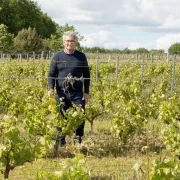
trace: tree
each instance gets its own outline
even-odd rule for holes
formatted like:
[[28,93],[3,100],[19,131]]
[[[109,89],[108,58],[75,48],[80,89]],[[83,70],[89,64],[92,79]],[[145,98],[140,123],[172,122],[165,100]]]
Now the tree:
[[77,33],[78,39],[80,41],[84,39],[84,37],[78,33],[73,25],[68,25],[67,23],[63,26],[58,26],[55,34],[57,35],[55,36],[62,37],[64,33],[64,32],[69,31],[73,31]]
[[121,52],[124,54],[130,54],[131,52],[131,50],[127,48],[126,48]]
[[43,45],[45,50],[50,50],[54,52],[55,52],[59,51],[63,49],[63,42],[62,37],[58,37],[55,35],[50,35],[52,36],[48,39],[44,39],[43,41]]
[[104,53],[105,51],[105,49],[97,46],[90,48],[90,52],[95,53],[99,52],[100,53]]
[[168,50],[169,54],[180,54],[180,43],[175,42],[177,43],[171,45]]
[[31,27],[35,27],[37,31],[38,34],[41,35],[42,38],[49,38],[51,35],[52,34],[56,32],[58,25],[54,22],[52,20],[47,14],[42,13],[40,17],[40,22],[36,21],[35,20],[35,24]]
[[150,52],[146,49],[144,48],[138,48],[137,50],[136,48],[136,53],[141,54],[145,54]]
[[20,31],[24,28],[33,27],[31,28],[36,28],[37,31],[39,35],[44,38],[49,38],[52,33],[55,33],[56,29],[56,23],[52,21],[52,19],[42,12],[40,8],[38,7],[37,3],[30,0],[0,0],[0,24],[5,24],[8,28],[9,32],[14,34],[17,35],[19,31]]
[[[82,47],[82,50],[85,52],[93,53],[97,53],[97,51],[101,53],[111,53],[122,54],[123,52],[124,51],[116,48],[112,49],[107,49],[96,46],[94,47]],[[132,49],[131,52],[132,54]]]
[[24,29],[18,33],[18,34],[15,38],[15,42],[14,40],[15,47],[17,51],[24,51],[28,52],[37,51],[41,49],[42,47],[42,40],[38,34],[37,33],[35,28],[32,29],[30,26],[28,29]]
[[13,38],[14,38],[13,34],[9,33],[8,32],[8,27],[6,25],[2,24],[0,26],[0,51],[6,52],[12,49],[13,43]]
[[[64,46],[63,45],[63,36],[64,32],[68,31],[72,31],[76,32],[76,33],[78,37],[79,41],[80,41],[85,37],[81,36],[78,32],[77,33],[75,27],[67,24],[63,25],[65,26],[58,26],[56,32],[49,37],[51,38],[45,39],[43,40],[44,48],[47,50],[52,50],[50,51],[56,52],[62,50]],[[82,50],[81,45],[80,47],[80,42],[78,42],[76,46],[77,51],[78,50]]]
[[161,54],[165,53],[163,49],[151,49],[150,52],[152,54]]

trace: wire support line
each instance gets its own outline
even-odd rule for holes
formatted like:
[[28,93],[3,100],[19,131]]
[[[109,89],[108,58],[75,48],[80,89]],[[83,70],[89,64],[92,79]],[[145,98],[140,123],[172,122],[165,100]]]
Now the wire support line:
[[[51,58],[36,58],[35,59],[30,57],[28,58],[30,59],[24,58],[21,59],[21,60],[17,58],[18,59],[12,59],[8,58],[0,59],[0,61],[5,62],[17,62],[21,63],[25,61],[30,62],[43,61],[47,62],[48,61],[60,62],[61,61],[56,61],[51,59]],[[173,61],[166,62],[168,61],[166,59],[162,60],[157,60],[157,59],[152,62],[151,59],[144,59],[144,61],[148,61],[149,64],[156,63],[161,63],[163,62],[168,64],[169,63]],[[130,62],[135,63],[139,63],[141,62],[142,64],[142,59],[137,61],[138,60],[133,59],[129,60],[119,59],[119,62],[132,63]],[[110,60],[104,59],[99,59],[98,62],[104,62],[109,63],[118,61],[116,60],[118,59],[113,59],[109,61]],[[97,61],[97,59],[95,58],[87,58],[88,61]],[[69,61],[68,62],[72,61],[73,62],[76,60],[71,60]]]
[[[44,79],[49,80],[47,79],[62,80],[66,79],[64,78],[48,77],[42,77],[26,76],[0,76],[0,79],[19,79],[17,80],[22,79],[32,79],[36,80],[40,79]],[[94,77],[90,78],[85,78],[82,77],[78,78],[78,79],[83,80],[107,80],[114,81],[121,80],[119,81],[130,80],[134,81],[137,80],[141,80],[142,82],[142,80],[141,76],[140,78],[131,79],[133,78],[122,78],[124,79],[120,78],[98,78]],[[149,78],[143,77],[143,81],[145,80],[152,80],[152,78]],[[77,80],[77,79],[77,77],[73,78],[71,79]]]
[[[37,67],[35,68],[42,68],[40,65],[45,65],[47,66],[45,67],[50,67],[50,63],[37,63],[36,65],[36,63],[31,62],[33,63],[29,64],[31,63],[27,64],[9,64],[3,63],[1,64],[8,67],[9,66],[13,67],[14,66],[18,67],[16,68],[22,67],[29,66],[29,65],[34,65],[30,67],[34,67],[35,66]],[[70,65],[68,62],[68,66],[67,65],[62,63],[62,65],[64,65],[64,67],[73,67],[75,68],[78,67],[88,67],[92,65],[89,63],[89,66],[86,65],[88,64],[84,64],[87,66],[83,66],[83,64],[82,64],[79,66],[69,66]],[[155,65],[159,65],[157,64],[153,64],[143,63],[145,64],[141,63],[131,63],[132,64],[139,66],[145,65],[146,66],[151,65],[149,66]],[[120,63],[119,66],[120,69],[121,65],[129,65],[130,63]],[[110,63],[106,65],[112,66],[113,64],[114,68],[116,64],[114,63]],[[99,65],[104,64],[106,63],[99,63]],[[169,63],[168,65],[172,65],[172,62],[171,64]],[[39,66],[36,66],[37,64],[39,65]]]
[[[17,64],[12,64],[4,63],[0,62],[0,64],[4,65],[2,66],[8,66],[6,67],[10,66],[13,67],[11,66],[16,66],[17,68],[20,67],[32,65],[37,67],[36,68],[42,67],[41,66],[42,65],[46,65],[46,67],[50,67],[50,62],[46,63],[48,62],[40,62],[42,63],[34,62],[30,62],[26,64],[25,65],[22,61],[22,65],[21,63]],[[126,62],[120,62],[119,65],[119,67],[122,67],[122,65],[129,65],[129,64],[133,65],[142,66],[149,66],[158,65],[162,63],[136,63],[130,62],[132,63]],[[84,64],[87,66],[83,66],[82,62],[81,65],[82,66],[68,66],[65,63],[62,63],[63,64],[66,65],[65,67],[75,67],[73,68],[78,67],[87,67],[91,66],[92,65],[91,62],[88,62],[89,66],[86,65],[88,64]],[[98,65],[100,65],[104,64],[108,66],[108,65],[111,66],[113,65],[114,67],[116,66],[116,62],[107,63],[101,62],[100,61]],[[168,65],[172,65],[172,63],[165,63]],[[57,64],[61,64],[61,63],[59,63]],[[94,67],[96,67],[95,64]],[[70,64],[69,62],[68,65]],[[38,64],[39,66],[37,66]]]

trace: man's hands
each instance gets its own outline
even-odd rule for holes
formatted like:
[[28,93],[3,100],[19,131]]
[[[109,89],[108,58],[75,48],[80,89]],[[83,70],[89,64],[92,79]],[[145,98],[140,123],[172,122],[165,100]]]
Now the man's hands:
[[54,96],[54,90],[53,89],[49,89],[48,94],[48,95],[50,98],[53,94]]
[[[85,104],[89,103],[88,102],[89,96],[87,93],[83,93],[82,101],[83,100],[85,100]],[[54,90],[53,89],[49,89],[48,93],[48,97],[52,97],[50,96],[54,95]]]
[[89,103],[88,102],[89,95],[86,93],[84,93],[83,96],[82,100],[85,100],[85,104]]

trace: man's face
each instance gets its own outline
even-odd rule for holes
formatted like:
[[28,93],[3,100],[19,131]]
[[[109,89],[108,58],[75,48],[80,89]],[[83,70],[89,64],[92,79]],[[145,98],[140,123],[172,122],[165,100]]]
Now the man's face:
[[75,50],[76,44],[76,42],[73,36],[67,36],[65,40],[64,41],[64,47],[66,50],[70,50],[71,51]]

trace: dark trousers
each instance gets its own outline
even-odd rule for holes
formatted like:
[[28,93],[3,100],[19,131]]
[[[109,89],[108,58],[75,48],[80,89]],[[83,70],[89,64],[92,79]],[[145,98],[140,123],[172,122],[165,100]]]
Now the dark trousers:
[[[68,108],[72,107],[72,103],[73,103],[77,105],[81,105],[81,106],[84,110],[85,112],[85,102],[86,101],[82,100],[83,96],[83,92],[77,92],[67,93],[61,92],[57,92],[56,95],[56,99],[58,110],[60,116],[64,116],[63,113],[62,108],[65,112]],[[76,129],[75,134],[75,140],[77,137],[77,140],[80,144],[82,140],[81,138],[84,134],[84,130],[85,122],[84,122]],[[65,139],[65,135],[60,135],[62,136],[59,136],[60,145],[62,145],[66,144]],[[62,103],[63,101],[63,106],[60,105],[60,98]]]

